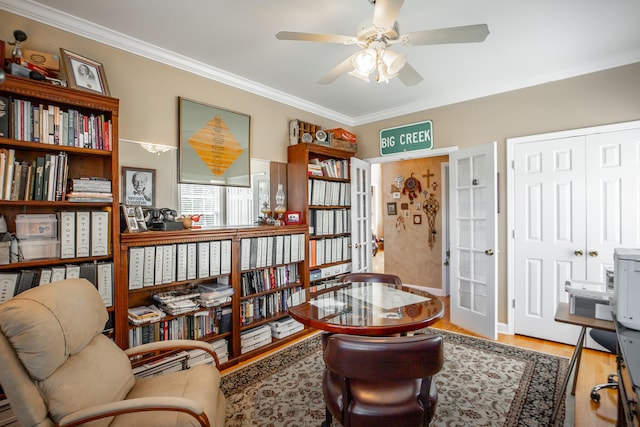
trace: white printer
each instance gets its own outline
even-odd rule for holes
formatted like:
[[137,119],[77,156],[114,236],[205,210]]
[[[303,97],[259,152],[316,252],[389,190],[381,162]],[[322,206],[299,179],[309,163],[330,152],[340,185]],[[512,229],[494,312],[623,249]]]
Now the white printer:
[[614,251],[614,296],[612,300],[612,310],[615,315],[618,322],[631,329],[640,330],[640,249],[622,248],[616,248]]

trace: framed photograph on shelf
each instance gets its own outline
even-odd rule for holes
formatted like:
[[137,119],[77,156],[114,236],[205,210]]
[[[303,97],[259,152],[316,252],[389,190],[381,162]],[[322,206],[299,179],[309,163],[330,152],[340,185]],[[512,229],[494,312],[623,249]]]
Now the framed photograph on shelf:
[[124,221],[126,224],[126,228],[128,232],[136,232],[147,231],[147,226],[145,221],[143,212],[142,207],[138,206],[134,206],[122,205],[122,210]]
[[387,214],[390,215],[397,215],[397,203],[395,202],[390,202],[388,203],[387,204]]
[[103,65],[100,63],[67,50],[63,48],[60,48],[62,63],[63,61],[68,86],[72,88],[84,90],[93,92],[108,96],[110,95],[104,70]]
[[250,116],[179,97],[179,149],[178,154],[179,182],[187,184],[200,184],[242,187],[250,187],[251,183],[250,162]]
[[155,202],[155,178],[156,170],[131,167],[122,167],[122,200],[125,205],[151,207],[153,207]]

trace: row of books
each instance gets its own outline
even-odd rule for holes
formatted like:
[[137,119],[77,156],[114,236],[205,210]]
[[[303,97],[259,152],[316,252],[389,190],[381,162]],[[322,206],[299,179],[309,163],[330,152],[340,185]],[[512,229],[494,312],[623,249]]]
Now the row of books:
[[129,346],[133,346],[153,342],[164,341],[174,339],[201,339],[214,334],[227,332],[231,330],[231,309],[227,307],[223,308],[219,307],[198,311],[198,312],[172,319],[165,319],[131,328],[129,331]]
[[317,236],[338,234],[351,233],[351,209],[344,209],[324,210],[310,209],[309,214],[309,232],[311,236]]
[[266,268],[261,270],[250,271],[241,273],[241,296],[246,296],[268,290],[286,286],[299,282],[299,271],[298,264],[289,264],[284,266]]
[[351,260],[351,236],[341,236],[339,237],[313,240],[310,240],[309,247],[310,266],[313,267],[325,264]]
[[231,274],[231,240],[214,240],[216,241],[195,242],[153,246],[135,247],[129,248],[129,289],[131,290],[178,281],[192,280]]
[[309,171],[313,170],[312,175],[317,175],[318,167],[322,173],[322,176],[334,178],[349,179],[349,161],[345,159],[331,159],[321,160],[317,158],[309,159]]
[[66,153],[50,154],[38,157],[30,161],[16,159],[14,149],[0,148],[0,191],[3,200],[26,200],[61,201],[65,198],[68,169],[68,157]]
[[308,204],[312,206],[351,206],[351,184],[346,182],[318,180],[308,179]]
[[246,325],[259,320],[267,318],[286,311],[288,306],[287,299],[295,292],[301,289],[301,287],[284,289],[269,294],[251,298],[241,301],[240,308],[241,324]]
[[272,266],[299,262],[305,260],[304,248],[305,234],[294,234],[292,235],[284,235],[248,238],[241,239],[241,270],[245,271],[254,268],[262,268]]
[[18,271],[4,272],[0,272],[0,304],[29,289],[38,286],[44,285],[66,279],[77,278],[84,278],[91,282],[98,290],[106,307],[113,307],[113,288],[114,278],[113,263],[109,262],[92,263],[72,264],[34,269],[25,269]]
[[112,123],[110,119],[101,114],[91,114],[87,115],[75,109],[66,110],[56,105],[35,104],[28,100],[13,98],[10,103],[9,98],[2,96],[0,102],[11,106],[7,111],[7,118],[0,121],[0,134],[10,136],[14,139],[22,141],[40,142],[46,144],[98,149],[110,151],[112,147]]

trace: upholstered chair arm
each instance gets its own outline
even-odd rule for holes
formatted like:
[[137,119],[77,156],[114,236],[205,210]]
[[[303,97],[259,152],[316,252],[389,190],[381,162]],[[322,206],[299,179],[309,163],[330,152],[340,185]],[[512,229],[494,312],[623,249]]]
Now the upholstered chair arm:
[[151,411],[173,411],[186,413],[194,417],[202,427],[210,427],[209,421],[202,405],[190,399],[178,397],[145,397],[113,402],[84,409],[75,412],[64,417],[58,422],[57,426],[62,427],[72,427],[79,426],[92,421],[100,419],[128,413]]
[[172,350],[201,349],[212,355],[216,366],[220,370],[220,364],[217,355],[209,343],[196,340],[167,340],[165,341],[161,341],[139,345],[125,350],[125,354],[130,358],[139,355],[155,351]]

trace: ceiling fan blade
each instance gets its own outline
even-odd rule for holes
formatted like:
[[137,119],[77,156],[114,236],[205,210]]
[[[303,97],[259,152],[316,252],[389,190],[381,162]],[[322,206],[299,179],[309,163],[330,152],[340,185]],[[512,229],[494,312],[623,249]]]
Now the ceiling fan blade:
[[408,33],[402,36],[400,42],[404,44],[413,46],[455,43],[464,43],[481,42],[485,40],[489,33],[488,25],[484,24],[476,24],[478,25],[463,26],[429,30]]
[[407,62],[398,74],[398,78],[403,82],[405,86],[412,86],[420,83],[423,79],[419,73]]
[[334,82],[339,76],[352,70],[353,68],[352,62],[352,58],[355,54],[350,56],[343,61],[335,67],[330,71],[323,77],[317,82],[320,84],[329,84]]
[[387,29],[393,28],[398,16],[404,0],[375,0],[373,21],[373,25],[380,28]]
[[330,34],[320,34],[300,32],[285,31],[281,31],[276,34],[276,38],[280,40],[292,40],[303,41],[320,42],[348,44],[355,44],[357,40],[355,37],[349,36]]

